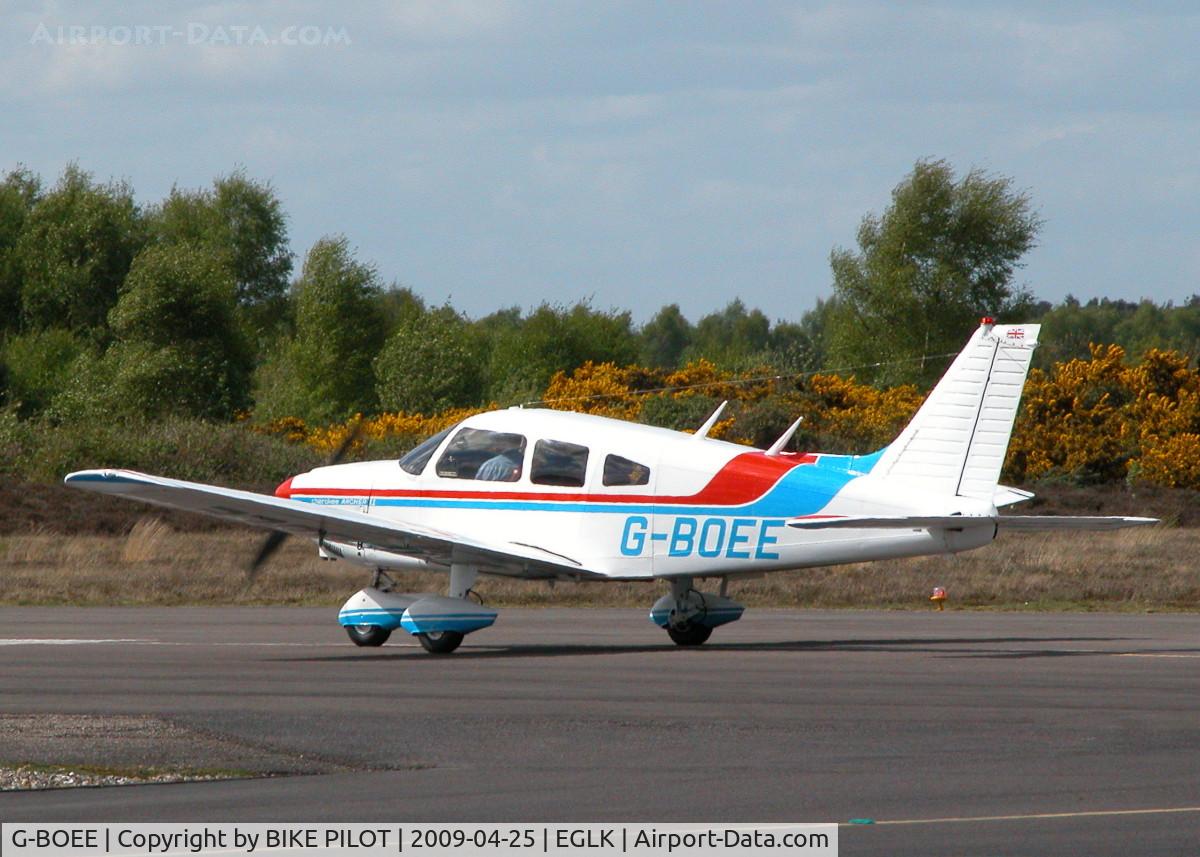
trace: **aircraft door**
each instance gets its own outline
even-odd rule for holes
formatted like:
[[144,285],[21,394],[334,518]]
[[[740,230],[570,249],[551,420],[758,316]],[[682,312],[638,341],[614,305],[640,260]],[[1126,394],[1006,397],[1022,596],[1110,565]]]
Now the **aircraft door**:
[[652,540],[653,570],[656,575],[686,573],[697,566],[699,560],[710,566],[714,558],[720,557],[729,522],[723,515],[715,514],[705,503],[713,499],[710,488],[726,461],[728,455],[717,447],[717,454],[699,442],[696,449],[673,455],[660,463],[656,491],[661,500],[655,507]]
[[643,451],[630,451],[630,454],[608,453],[597,463],[596,494],[618,495],[622,501],[612,507],[620,510],[620,514],[604,515],[620,529],[609,535],[611,545],[620,549],[612,552],[614,572],[632,576],[651,576],[653,569],[653,557],[655,552],[654,503],[657,482],[658,458]]

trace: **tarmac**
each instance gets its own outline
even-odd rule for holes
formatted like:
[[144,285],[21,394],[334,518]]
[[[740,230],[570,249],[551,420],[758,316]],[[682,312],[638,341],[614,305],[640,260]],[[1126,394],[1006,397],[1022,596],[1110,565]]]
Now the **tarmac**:
[[839,822],[842,854],[1200,854],[1200,615],[752,610],[697,649],[676,648],[642,611],[606,609],[502,610],[495,627],[473,634],[453,656],[430,656],[400,631],[381,649],[357,649],[335,623],[336,610],[299,608],[1,608],[0,613],[0,763],[140,765],[240,772],[242,779],[0,793],[0,821],[450,821]]

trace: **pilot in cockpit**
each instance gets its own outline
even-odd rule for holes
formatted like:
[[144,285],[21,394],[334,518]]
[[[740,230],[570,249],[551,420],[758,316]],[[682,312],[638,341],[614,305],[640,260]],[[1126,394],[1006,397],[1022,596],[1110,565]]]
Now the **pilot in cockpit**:
[[505,444],[506,448],[499,450],[497,454],[485,461],[476,472],[475,479],[487,481],[500,481],[509,482],[519,480],[522,462],[522,450],[517,447]]

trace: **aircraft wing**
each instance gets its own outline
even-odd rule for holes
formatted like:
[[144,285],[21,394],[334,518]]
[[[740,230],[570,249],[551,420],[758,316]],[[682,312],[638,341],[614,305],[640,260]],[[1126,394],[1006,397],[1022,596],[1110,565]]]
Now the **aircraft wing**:
[[415,557],[448,566],[453,562],[474,563],[482,571],[513,576],[541,578],[602,576],[570,558],[530,545],[511,543],[489,543],[467,536],[336,507],[317,505],[240,490],[149,475],[128,470],[89,470],[69,474],[64,481],[68,486],[100,493],[121,496],[168,508],[199,513],[250,526],[312,538],[364,544],[385,551]]
[[1108,530],[1157,524],[1159,520],[1154,518],[1111,516],[1011,516],[856,516],[817,518],[800,518],[788,520],[788,526],[803,529],[898,529],[959,528],[989,524],[1006,531],[1086,530],[1091,531]]

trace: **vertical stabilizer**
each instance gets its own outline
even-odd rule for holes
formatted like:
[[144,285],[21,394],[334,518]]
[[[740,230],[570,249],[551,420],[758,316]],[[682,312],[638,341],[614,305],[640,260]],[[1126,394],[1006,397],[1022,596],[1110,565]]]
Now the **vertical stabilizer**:
[[995,492],[1039,330],[1039,325],[994,325],[986,318],[896,441],[887,448],[872,472],[881,476],[907,480],[930,492],[991,500]]

